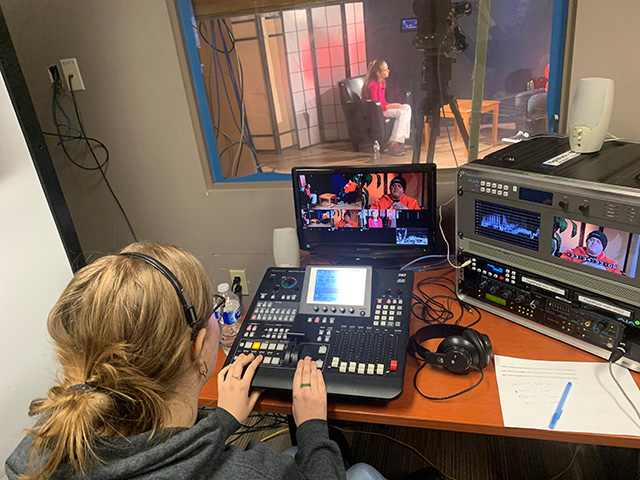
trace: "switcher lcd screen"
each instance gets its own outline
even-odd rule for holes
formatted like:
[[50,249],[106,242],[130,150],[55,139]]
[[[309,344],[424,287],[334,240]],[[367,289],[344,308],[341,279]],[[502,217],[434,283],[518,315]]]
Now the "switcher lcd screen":
[[367,272],[366,268],[313,268],[310,273],[309,291],[307,297],[307,302],[313,304],[324,304],[364,306]]
[[640,244],[640,236],[637,234],[592,224],[572,220],[568,218],[554,217],[553,236],[551,254],[565,261],[585,265],[599,270],[606,271],[635,278],[636,274]]

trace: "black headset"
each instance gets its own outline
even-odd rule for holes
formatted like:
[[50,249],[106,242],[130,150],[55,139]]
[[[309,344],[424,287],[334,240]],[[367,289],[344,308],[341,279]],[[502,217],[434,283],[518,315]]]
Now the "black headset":
[[121,252],[116,255],[131,257],[140,259],[153,267],[165,276],[173,286],[177,294],[185,315],[187,323],[193,329],[198,320],[195,309],[183,287],[175,275],[163,264],[154,258],[142,253],[136,252]]
[[[426,363],[441,366],[454,373],[463,374],[468,373],[472,370],[481,370],[487,366],[493,353],[489,337],[472,329],[457,325],[440,324],[427,326],[420,329],[409,339],[408,351],[414,358],[423,359]],[[432,338],[443,338],[435,353],[420,344]]]

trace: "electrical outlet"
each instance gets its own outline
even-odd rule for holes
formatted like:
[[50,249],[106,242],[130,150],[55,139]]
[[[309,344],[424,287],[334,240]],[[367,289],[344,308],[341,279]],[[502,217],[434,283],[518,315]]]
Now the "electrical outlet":
[[232,285],[233,283],[233,279],[236,277],[240,277],[240,283],[242,290],[242,296],[249,295],[249,293],[248,286],[246,278],[246,272],[243,268],[243,270],[230,270],[231,283],[229,284]]
[[[60,61],[65,83],[69,91],[71,91],[71,85],[73,85],[73,91],[85,90],[85,87],[82,78],[80,74],[78,63],[76,58],[68,58],[62,59]],[[70,86],[69,82],[69,76],[73,75],[73,76]]]
[[57,66],[58,65],[51,65],[47,70],[51,84],[57,87],[61,85],[59,85],[60,79],[59,70]]

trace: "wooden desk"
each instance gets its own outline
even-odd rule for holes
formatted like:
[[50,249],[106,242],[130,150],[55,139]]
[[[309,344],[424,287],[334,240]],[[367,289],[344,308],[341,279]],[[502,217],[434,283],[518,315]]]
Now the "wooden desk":
[[[640,437],[617,435],[606,435],[504,427],[495,372],[493,361],[484,371],[484,381],[472,391],[450,400],[432,401],[422,398],[413,388],[413,378],[420,363],[409,356],[405,374],[403,392],[396,400],[385,402],[329,399],[328,415],[330,419],[494,435],[635,448],[640,448]],[[597,357],[504,319],[483,311],[481,321],[473,328],[490,336],[495,354],[539,360],[593,362],[602,360]],[[442,396],[460,391],[476,382],[478,378],[475,372],[468,375],[455,375],[437,367],[426,366],[420,374],[418,384],[427,395]],[[264,393],[257,404],[254,410],[274,413],[292,414],[290,396]],[[217,402],[217,386],[215,375],[202,390],[200,400],[201,406],[215,406]],[[217,361],[216,372],[222,368],[226,356],[221,352]],[[412,333],[424,324],[412,317]],[[475,317],[466,312],[461,324],[467,324]],[[640,384],[640,374],[632,372],[634,380]],[[446,293],[439,287],[434,287],[434,293]],[[416,274],[416,281],[422,278],[428,274]],[[440,340],[434,338],[434,349]]]
[[[492,123],[492,146],[496,146],[497,144],[499,109],[500,101],[482,101],[481,113],[493,112]],[[471,100],[458,99],[457,101],[461,116],[468,133],[470,128],[471,104]],[[454,116],[449,105],[448,104],[444,106],[444,118],[454,118]],[[425,134],[425,145],[428,145],[430,130],[429,123],[425,122],[424,130]],[[455,140],[458,140],[460,134],[456,124],[455,131]],[[465,150],[468,148],[465,144]]]

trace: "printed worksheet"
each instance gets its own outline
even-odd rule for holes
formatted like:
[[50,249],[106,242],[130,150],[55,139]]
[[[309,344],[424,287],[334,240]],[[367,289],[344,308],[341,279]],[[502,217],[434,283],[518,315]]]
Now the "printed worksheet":
[[[557,362],[520,359],[495,355],[495,365],[504,425],[510,427],[549,429],[555,413],[557,420],[553,426],[554,430],[640,436],[640,418],[630,403],[624,396],[610,375],[608,362]],[[613,364],[613,374],[636,407],[640,410],[640,391],[626,368]],[[565,391],[564,402],[560,403]]]

